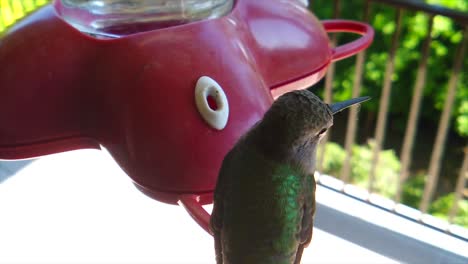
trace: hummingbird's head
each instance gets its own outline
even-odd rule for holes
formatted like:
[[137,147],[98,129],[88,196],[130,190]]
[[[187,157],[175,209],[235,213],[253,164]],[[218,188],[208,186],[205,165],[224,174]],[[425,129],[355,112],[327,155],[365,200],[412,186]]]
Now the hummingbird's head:
[[263,118],[253,130],[251,137],[267,152],[279,158],[284,157],[297,156],[309,160],[309,155],[315,155],[316,146],[320,140],[326,133],[333,124],[333,115],[352,105],[368,100],[370,97],[361,97],[338,103],[330,104],[325,103],[313,93],[307,90],[298,90],[286,93],[279,97],[265,114]]
[[326,133],[329,128],[333,125],[333,115],[352,105],[368,100],[370,97],[362,97],[332,104],[326,104],[318,97],[308,90],[296,90],[282,95],[275,101],[271,107],[265,114],[259,125],[259,130],[265,131],[260,135],[264,136],[270,134],[266,139],[271,144],[279,145],[282,150],[305,146],[314,147]]
[[276,129],[280,126],[285,128],[288,134],[294,134],[297,136],[305,136],[312,139],[321,139],[326,132],[333,124],[333,115],[353,105],[369,100],[369,97],[361,97],[352,99],[337,103],[329,104],[324,103],[321,99],[311,92],[307,90],[297,90],[285,94],[281,96],[275,101],[270,109],[264,116],[264,122],[268,122],[275,123]]
[[320,140],[333,123],[333,114],[331,108],[313,93],[307,90],[297,90],[285,94],[279,97],[273,104],[269,111],[266,113],[264,118],[265,122],[274,122],[277,126],[281,126],[281,130],[284,130],[287,138],[294,141],[303,137],[314,140]]

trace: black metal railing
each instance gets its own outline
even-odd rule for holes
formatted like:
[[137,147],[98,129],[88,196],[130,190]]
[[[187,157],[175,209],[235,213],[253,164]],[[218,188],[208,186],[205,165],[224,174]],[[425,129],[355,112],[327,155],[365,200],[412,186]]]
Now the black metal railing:
[[[445,155],[456,95],[460,86],[461,80],[460,75],[468,70],[464,68],[466,61],[465,57],[468,39],[468,13],[434,5],[427,4],[422,1],[412,0],[362,0],[353,2],[360,2],[363,10],[354,10],[361,15],[361,20],[372,24],[373,8],[376,5],[394,9],[394,29],[387,47],[387,54],[384,72],[380,87],[380,98],[373,98],[379,100],[373,138],[372,155],[367,187],[369,195],[375,191],[376,169],[381,158],[381,151],[387,138],[389,118],[393,86],[398,85],[398,80],[394,79],[396,55],[402,44],[402,31],[408,32],[408,25],[403,25],[402,20],[403,16],[413,16],[423,13],[427,19],[426,34],[422,41],[419,60],[414,76],[409,74],[403,78],[413,78],[412,97],[409,103],[409,111],[406,122],[399,157],[401,164],[395,195],[391,198],[395,201],[394,210],[401,201],[404,184],[408,179],[415,156],[414,151],[415,144],[418,134],[426,132],[418,130],[421,113],[421,106],[426,97],[424,95],[428,77],[431,73],[428,64],[432,57],[431,44],[437,38],[433,36],[435,19],[440,16],[450,19],[462,32],[462,40],[457,43],[452,43],[449,49],[455,51],[450,65],[445,66],[451,71],[439,89],[446,89],[444,101],[434,139],[430,157],[427,163],[427,172],[418,209],[422,212],[418,220],[423,221],[425,216],[434,197]],[[453,189],[455,196],[452,206],[447,216],[448,221],[452,222],[459,209],[458,204],[461,199],[466,199],[468,178],[468,145],[464,139],[465,146],[458,146],[454,151],[458,151],[457,155],[464,157],[457,163],[458,169],[458,179]],[[358,108],[349,110],[348,122],[344,137],[344,147],[346,155],[342,165],[339,177],[344,183],[353,182],[350,178],[353,147],[356,143],[358,121]],[[363,76],[366,66],[366,57],[373,55],[371,50],[362,52],[356,56],[354,67],[354,76],[351,93],[353,97],[360,95],[363,82]],[[346,1],[335,0],[333,1],[311,1],[311,10],[315,11],[323,9],[324,5],[332,6],[333,11],[328,13],[332,17],[322,17],[318,14],[321,19],[330,18],[344,18],[342,6]],[[331,102],[334,80],[337,76],[336,66],[331,66],[326,76],[324,97],[327,102]],[[324,146],[319,153],[319,166],[323,164],[326,154]],[[334,34],[331,38],[331,45],[335,45],[338,39]],[[446,231],[450,232],[449,224]]]

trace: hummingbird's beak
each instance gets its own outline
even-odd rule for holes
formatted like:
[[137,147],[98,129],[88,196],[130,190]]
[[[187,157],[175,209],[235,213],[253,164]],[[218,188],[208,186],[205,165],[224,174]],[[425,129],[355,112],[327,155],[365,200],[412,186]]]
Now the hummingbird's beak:
[[330,104],[329,106],[331,110],[333,115],[353,105],[361,103],[367,101],[371,99],[369,96],[364,96],[366,97],[361,97],[355,98],[348,100],[336,103]]

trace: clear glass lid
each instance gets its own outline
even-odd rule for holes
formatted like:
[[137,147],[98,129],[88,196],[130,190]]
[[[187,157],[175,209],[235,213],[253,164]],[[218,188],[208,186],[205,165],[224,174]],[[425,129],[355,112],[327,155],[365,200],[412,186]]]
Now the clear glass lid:
[[117,37],[133,33],[139,32],[181,24],[204,19],[208,19],[220,17],[229,12],[232,8],[234,0],[60,0],[55,2],[55,6],[59,14],[69,23],[79,30],[91,34],[110,37]]

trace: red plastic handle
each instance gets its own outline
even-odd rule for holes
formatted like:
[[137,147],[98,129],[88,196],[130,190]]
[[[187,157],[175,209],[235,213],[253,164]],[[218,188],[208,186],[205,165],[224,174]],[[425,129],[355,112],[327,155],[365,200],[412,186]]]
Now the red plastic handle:
[[365,49],[372,43],[374,36],[374,32],[373,28],[369,25],[364,23],[348,20],[343,20],[338,19],[334,20],[323,20],[322,22],[323,26],[328,33],[333,32],[346,32],[357,33],[363,36],[349,43],[336,47],[332,49],[332,61],[337,61],[352,56]]
[[179,198],[178,204],[186,210],[196,223],[200,225],[205,231],[211,235],[214,235],[210,227],[210,215],[202,206],[202,204],[212,203],[213,198],[212,194],[200,195],[193,195],[189,194],[185,195],[181,195]]

